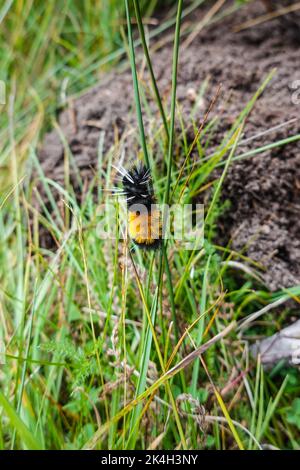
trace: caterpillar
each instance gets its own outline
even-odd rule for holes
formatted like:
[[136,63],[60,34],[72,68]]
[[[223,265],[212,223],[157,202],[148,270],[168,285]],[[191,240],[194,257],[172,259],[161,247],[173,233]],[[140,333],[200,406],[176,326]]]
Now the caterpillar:
[[130,237],[136,245],[143,249],[156,249],[160,246],[162,234],[161,217],[160,211],[156,203],[150,171],[142,163],[133,167],[129,170],[121,169],[123,192],[126,198],[128,214],[128,232]]

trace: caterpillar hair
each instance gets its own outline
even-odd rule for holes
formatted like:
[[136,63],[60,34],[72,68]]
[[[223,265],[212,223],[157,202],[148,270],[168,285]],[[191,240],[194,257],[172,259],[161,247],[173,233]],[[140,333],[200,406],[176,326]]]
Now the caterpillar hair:
[[122,176],[123,191],[127,201],[128,217],[128,229],[129,235],[135,244],[141,248],[148,249],[155,249],[159,247],[161,243],[161,236],[162,232],[161,225],[161,215],[156,203],[150,171],[144,165],[140,164],[133,167],[128,171],[123,168],[119,170]]

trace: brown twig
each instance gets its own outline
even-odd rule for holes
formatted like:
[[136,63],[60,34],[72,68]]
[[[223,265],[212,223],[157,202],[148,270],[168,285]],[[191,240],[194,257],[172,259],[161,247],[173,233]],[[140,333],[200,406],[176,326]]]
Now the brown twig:
[[300,9],[300,2],[295,3],[297,4],[290,5],[286,7],[281,8],[272,12],[265,14],[253,19],[247,21],[233,28],[233,32],[238,32],[271,20],[292,12],[296,11]]

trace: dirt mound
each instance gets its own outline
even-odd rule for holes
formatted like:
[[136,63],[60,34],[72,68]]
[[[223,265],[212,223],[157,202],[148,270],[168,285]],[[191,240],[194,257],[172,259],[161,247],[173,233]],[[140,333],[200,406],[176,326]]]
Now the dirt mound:
[[[265,12],[262,2],[258,1],[244,7],[241,11],[204,31],[185,49],[181,48],[178,81],[178,98],[186,121],[190,123],[191,101],[191,90],[198,92],[205,79],[209,78],[209,87],[197,112],[197,119],[203,118],[204,112],[219,83],[222,83],[222,96],[219,100],[214,113],[221,114],[221,122],[214,137],[214,143],[220,142],[226,130],[251,98],[270,71],[276,66],[277,72],[273,80],[258,101],[247,122],[245,132],[245,139],[262,134],[239,147],[239,153],[300,133],[300,94],[293,89],[294,82],[300,79],[299,70],[300,65],[299,44],[296,40],[294,24],[298,17],[293,14],[293,27],[285,20],[276,19],[238,33],[233,33],[233,26]],[[264,279],[271,289],[300,283],[300,142],[296,141],[287,145],[271,149],[254,157],[242,159],[232,165],[223,189],[223,198],[230,199],[232,206],[219,228],[224,243],[233,237],[232,248],[243,252],[264,265],[266,269]],[[136,126],[130,70],[109,75],[97,86],[73,102],[72,107],[62,112],[59,118],[59,124],[83,176],[91,177],[91,166],[96,165],[100,131],[105,131],[105,151],[113,144],[117,130],[119,136]],[[48,176],[60,182],[64,180],[64,147],[56,130],[46,136],[40,154],[43,169]],[[172,46],[169,42],[153,55],[154,68],[162,96],[168,96],[170,89]],[[199,9],[189,20],[197,22],[203,17],[203,10]],[[126,141],[127,145],[137,145],[129,131]],[[275,127],[270,133],[263,132]],[[148,80],[146,72],[142,79]]]

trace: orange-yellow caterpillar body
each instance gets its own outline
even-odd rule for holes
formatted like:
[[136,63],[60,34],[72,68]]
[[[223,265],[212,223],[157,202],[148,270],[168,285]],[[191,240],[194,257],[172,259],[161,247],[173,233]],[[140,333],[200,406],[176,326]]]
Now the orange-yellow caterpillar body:
[[161,227],[161,216],[160,212],[156,206],[149,208],[149,210],[142,211],[129,208],[128,213],[128,230],[130,238],[134,241],[134,243],[143,248],[156,248],[160,245],[162,232]]

